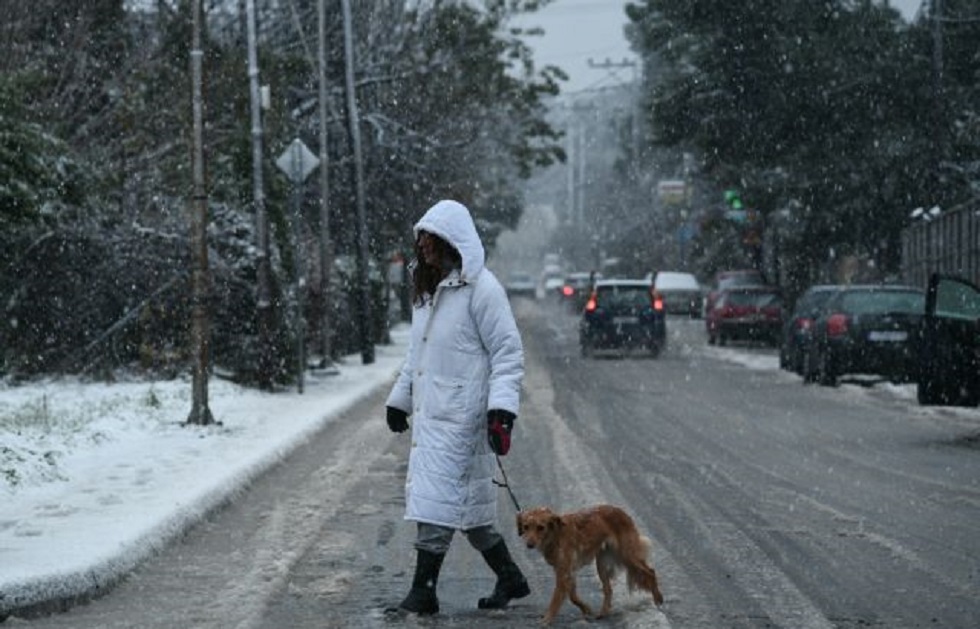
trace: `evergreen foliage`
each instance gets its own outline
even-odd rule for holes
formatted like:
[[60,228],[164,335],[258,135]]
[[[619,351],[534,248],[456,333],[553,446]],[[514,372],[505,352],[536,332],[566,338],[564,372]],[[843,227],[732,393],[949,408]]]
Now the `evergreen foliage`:
[[54,214],[61,205],[77,205],[84,199],[85,171],[78,163],[73,152],[61,139],[45,130],[42,125],[26,118],[22,104],[31,84],[27,76],[16,82],[12,77],[0,75],[0,227],[5,231],[16,229],[18,225],[39,222],[45,214]]
[[[108,0],[77,3],[54,0],[10,0],[0,22],[0,156],[0,326],[0,375],[17,376],[64,372],[107,374],[121,365],[176,375],[187,365],[190,165],[189,0],[161,0],[150,5]],[[469,203],[489,243],[502,228],[515,225],[522,207],[518,183],[534,169],[562,158],[558,134],[546,123],[543,98],[556,93],[563,74],[555,68],[536,69],[523,34],[506,30],[508,16],[534,9],[549,0],[487,0],[483,8],[461,3],[381,1],[354,4],[355,71],[364,142],[373,269],[371,290],[379,312],[386,310],[382,265],[393,250],[410,248],[410,224],[437,198],[453,195]],[[205,2],[204,71],[211,283],[212,357],[216,371],[253,382],[257,351],[255,312],[256,257],[252,205],[252,137],[242,2]],[[297,329],[287,312],[297,301],[294,271],[300,251],[308,275],[302,291],[316,291],[319,178],[311,177],[304,185],[297,244],[290,221],[290,185],[274,162],[296,136],[318,154],[316,0],[297,0],[287,4],[258,0],[260,77],[272,94],[271,108],[263,111],[265,201],[273,240],[279,381],[290,379]],[[330,189],[326,191],[337,258],[330,284],[334,354],[350,352],[354,344],[351,305],[359,289],[348,261],[355,248],[352,160],[344,113],[342,28],[339,11],[328,10],[327,43]],[[305,295],[308,319],[316,320],[316,301]],[[372,326],[383,339],[384,320]]]
[[[901,231],[914,207],[949,206],[977,197],[977,80],[980,69],[980,19],[944,25],[946,65],[941,95],[934,88],[933,30],[929,20],[908,26],[886,4],[861,0],[747,0],[736,3],[720,0],[646,0],[628,5],[631,41],[646,62],[644,92],[654,146],[688,149],[697,156],[707,194],[721,206],[720,190],[737,187],[750,207],[761,214],[759,229],[771,233],[781,221],[781,246],[795,254],[784,266],[791,283],[801,287],[825,272],[828,258],[850,254],[870,261],[882,278],[899,271]],[[730,235],[738,229],[717,224],[718,212],[703,214],[700,253],[730,249]],[[980,3],[972,0],[945,3],[949,12],[980,17]],[[763,250],[746,252],[753,264],[763,265]],[[709,257],[699,259],[707,270],[720,262]]]

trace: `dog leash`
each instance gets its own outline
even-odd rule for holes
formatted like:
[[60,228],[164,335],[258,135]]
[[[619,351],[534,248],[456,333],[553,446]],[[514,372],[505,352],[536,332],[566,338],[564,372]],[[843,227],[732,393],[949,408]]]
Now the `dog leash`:
[[498,486],[503,487],[506,489],[512,501],[517,512],[520,513],[521,509],[515,496],[515,495],[511,489],[507,476],[499,456],[495,454],[496,461],[503,478],[503,482],[502,483],[493,478],[493,483]]

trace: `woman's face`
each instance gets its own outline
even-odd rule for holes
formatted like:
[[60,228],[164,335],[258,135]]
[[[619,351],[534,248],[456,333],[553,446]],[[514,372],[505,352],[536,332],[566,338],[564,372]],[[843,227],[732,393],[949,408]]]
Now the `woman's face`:
[[425,231],[419,230],[417,243],[422,257],[426,264],[435,267],[441,267],[441,261],[437,245],[437,237]]

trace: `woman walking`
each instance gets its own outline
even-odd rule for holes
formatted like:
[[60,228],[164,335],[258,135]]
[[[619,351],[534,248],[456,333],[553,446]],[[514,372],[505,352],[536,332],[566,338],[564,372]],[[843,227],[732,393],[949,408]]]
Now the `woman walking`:
[[492,594],[478,601],[478,608],[498,609],[531,593],[525,577],[512,558],[505,542],[495,527],[497,493],[493,484],[495,457],[508,454],[512,427],[518,413],[520,388],[523,376],[523,345],[505,292],[496,277],[484,266],[485,252],[468,208],[455,201],[443,200],[432,206],[414,227],[417,258],[412,273],[414,291],[411,339],[405,362],[387,400],[387,423],[392,431],[401,433],[411,428],[412,443],[407,474],[405,519],[417,522],[415,574],[407,597],[393,611],[427,615],[439,612],[436,587],[443,560],[456,530],[462,532],[498,577]]

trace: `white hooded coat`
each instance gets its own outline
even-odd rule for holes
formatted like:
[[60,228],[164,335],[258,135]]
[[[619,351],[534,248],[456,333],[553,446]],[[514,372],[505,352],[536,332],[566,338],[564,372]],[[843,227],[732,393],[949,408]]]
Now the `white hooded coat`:
[[518,415],[520,390],[524,367],[522,342],[505,291],[495,276],[484,267],[485,253],[468,209],[456,201],[441,201],[430,208],[414,227],[415,235],[422,229],[447,241],[461,254],[462,268],[449,274],[438,286],[431,302],[413,308],[411,339],[408,354],[386,403],[412,415],[412,443],[406,481],[406,519],[463,530],[495,523],[496,516],[495,459],[487,437],[487,410],[502,409]]

